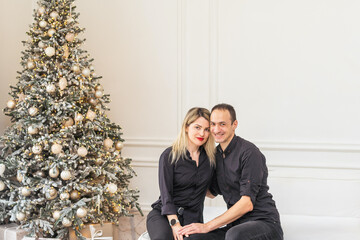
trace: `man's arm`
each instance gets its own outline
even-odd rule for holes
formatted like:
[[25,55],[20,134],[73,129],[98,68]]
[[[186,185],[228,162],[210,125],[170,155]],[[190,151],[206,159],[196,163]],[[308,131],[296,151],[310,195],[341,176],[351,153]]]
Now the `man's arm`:
[[186,235],[188,235],[198,233],[206,233],[214,230],[220,227],[230,223],[236,220],[247,213],[253,210],[253,205],[249,196],[242,196],[238,202],[237,202],[229,209],[226,212],[212,220],[204,224],[199,223],[195,223],[188,225],[184,226],[179,232],[179,234]]

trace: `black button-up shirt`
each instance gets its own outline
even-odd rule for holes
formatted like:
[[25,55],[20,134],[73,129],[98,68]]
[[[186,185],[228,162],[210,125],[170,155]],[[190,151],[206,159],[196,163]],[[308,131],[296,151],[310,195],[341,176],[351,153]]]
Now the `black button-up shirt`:
[[195,161],[191,159],[190,153],[187,151],[186,158],[180,158],[175,164],[171,164],[171,147],[169,147],[161,154],[159,162],[159,177],[160,197],[151,207],[161,210],[161,215],[169,215],[176,214],[179,207],[185,208],[182,216],[178,216],[181,224],[184,225],[196,222],[203,222],[203,208],[206,192],[210,185],[214,170],[210,165],[206,152],[202,146],[200,149],[199,162],[197,166]]
[[236,221],[229,225],[234,225],[251,220],[261,220],[259,219],[280,223],[279,214],[276,208],[272,195],[268,192],[269,188],[267,184],[268,171],[265,157],[255,145],[248,141],[235,135],[224,152],[218,144],[216,158],[216,177],[210,189],[213,195],[222,194],[228,208],[232,207],[243,195],[250,197],[253,205],[253,210],[247,213]]

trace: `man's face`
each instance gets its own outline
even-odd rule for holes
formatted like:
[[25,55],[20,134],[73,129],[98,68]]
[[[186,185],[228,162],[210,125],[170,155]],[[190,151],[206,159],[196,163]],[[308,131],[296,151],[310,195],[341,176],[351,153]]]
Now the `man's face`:
[[216,109],[211,113],[210,122],[210,128],[216,142],[222,144],[226,144],[230,143],[231,140],[234,135],[236,127],[237,127],[237,120],[235,120],[232,124],[231,121],[231,116],[228,110],[220,110]]

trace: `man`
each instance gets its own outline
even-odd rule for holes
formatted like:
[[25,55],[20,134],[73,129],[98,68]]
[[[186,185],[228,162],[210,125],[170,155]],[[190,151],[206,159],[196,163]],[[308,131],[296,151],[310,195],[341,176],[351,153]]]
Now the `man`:
[[[213,196],[221,194],[227,204],[228,210],[224,213],[216,218],[204,224],[199,223],[195,223],[185,226],[179,233],[189,237],[187,239],[196,240],[218,240],[222,239],[229,240],[283,240],[283,234],[280,223],[279,214],[271,195],[268,191],[267,179],[268,173],[265,157],[255,145],[235,135],[235,130],[238,124],[235,111],[231,105],[225,104],[219,104],[213,107],[210,120],[211,132],[218,143],[216,157],[216,179],[209,190]],[[219,227],[226,225],[226,227],[221,228]]]

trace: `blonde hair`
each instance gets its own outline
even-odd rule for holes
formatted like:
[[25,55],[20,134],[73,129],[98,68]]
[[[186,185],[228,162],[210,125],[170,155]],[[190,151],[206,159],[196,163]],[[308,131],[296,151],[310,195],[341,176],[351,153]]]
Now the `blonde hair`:
[[[188,136],[186,132],[186,128],[191,124],[201,117],[205,118],[206,120],[210,122],[210,113],[208,109],[196,107],[190,109],[187,113],[182,124],[182,127],[178,136],[172,146],[172,151],[171,153],[172,159],[171,163],[177,163],[178,159],[182,157],[186,158],[186,154],[188,141]],[[204,145],[203,145],[210,162],[210,166],[215,166],[215,142],[213,137],[210,132],[208,139]]]

